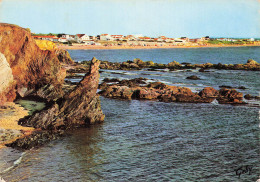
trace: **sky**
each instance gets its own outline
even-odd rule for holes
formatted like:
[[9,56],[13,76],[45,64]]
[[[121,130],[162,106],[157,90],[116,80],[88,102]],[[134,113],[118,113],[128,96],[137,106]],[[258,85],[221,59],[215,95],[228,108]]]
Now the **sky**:
[[97,35],[102,33],[127,35],[132,34],[142,34],[145,36],[157,37],[163,35],[169,37],[179,37],[186,36],[192,38],[207,36],[214,37],[260,38],[260,0],[0,0],[0,22],[16,24],[25,28],[30,28],[33,33],[66,33],[71,34],[84,33],[90,35]]

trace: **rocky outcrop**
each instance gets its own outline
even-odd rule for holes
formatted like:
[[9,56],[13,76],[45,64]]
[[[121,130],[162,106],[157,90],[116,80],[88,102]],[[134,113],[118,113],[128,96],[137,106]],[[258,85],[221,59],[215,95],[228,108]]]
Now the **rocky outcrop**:
[[218,101],[220,104],[225,103],[242,103],[243,95],[243,94],[239,92],[234,89],[231,89],[223,88],[219,90],[219,94]]
[[260,100],[260,96],[252,96],[251,94],[247,94],[243,97],[248,100],[254,100],[252,99],[256,100]]
[[71,58],[68,52],[68,51],[61,49],[57,49],[55,52],[58,58],[61,63],[69,64],[73,64],[74,62]]
[[18,149],[27,150],[32,148],[33,147],[37,146],[41,146],[53,140],[60,138],[65,135],[64,131],[60,130],[61,131],[35,131],[31,134],[16,140],[14,142],[7,144],[6,145],[6,146]]
[[189,88],[183,87],[172,86],[164,84],[165,83],[157,82],[151,83],[144,85],[144,79],[140,78],[139,79],[127,80],[123,80],[118,83],[107,85],[109,84],[103,83],[99,86],[102,90],[100,93],[101,95],[109,98],[126,99],[131,100],[129,99],[152,100],[158,100],[164,102],[179,102],[202,103],[209,103],[216,99],[222,104],[226,103],[231,104],[240,104],[244,103],[242,100],[243,94],[232,89],[225,89],[217,90],[211,87],[207,87],[202,90],[198,93],[193,93]]
[[[215,69],[234,70],[241,70],[256,71],[260,71],[260,64],[255,61],[251,59],[248,60],[247,63],[243,64],[220,64],[222,63],[214,64],[210,63],[200,64],[183,63],[179,63],[176,61],[171,62],[167,64],[157,63],[152,62],[154,61],[143,61],[139,59],[135,59],[132,61],[128,60],[128,61],[120,63],[115,63],[107,61],[102,61],[100,67],[101,69],[118,70],[138,70],[142,69],[147,68],[148,71],[154,71],[157,69],[181,70],[186,69],[196,69],[196,68],[200,69],[200,72],[211,72],[206,69]],[[90,61],[83,61],[82,64],[88,65]]]
[[11,101],[15,99],[15,93],[13,89],[14,82],[13,77],[12,71],[9,64],[6,59],[4,55],[1,52],[0,55],[0,91],[0,104],[7,101]]
[[99,96],[96,94],[98,86],[99,80],[99,66],[100,62],[93,57],[91,64],[90,70],[80,82],[72,91],[68,93],[61,99],[57,102],[53,103],[48,109],[35,114],[28,119],[20,121],[23,126],[31,126],[35,128],[48,129],[50,130],[65,129],[77,126],[87,125],[102,122],[105,117],[101,110]]
[[[17,92],[21,97],[31,94],[37,95],[37,91],[43,87],[48,90],[50,90],[50,88],[47,89],[46,86],[50,86],[52,91],[53,91],[57,94],[54,95],[53,92],[51,96],[44,94],[40,96],[50,100],[61,97],[63,96],[62,87],[66,74],[66,70],[61,67],[60,62],[62,55],[67,54],[62,51],[57,53],[56,51],[47,49],[43,50],[38,47],[35,41],[28,30],[15,25],[0,23],[0,51],[5,57],[12,70],[14,82],[9,86],[13,88],[13,92]],[[15,98],[13,96],[12,99],[8,99],[11,101]]]
[[203,98],[205,98],[210,97],[215,98],[219,96],[219,92],[215,89],[211,87],[206,87],[201,91],[199,92],[199,96]]
[[186,79],[196,80],[200,80],[200,78],[199,77],[195,75],[190,75],[192,76],[188,76]]

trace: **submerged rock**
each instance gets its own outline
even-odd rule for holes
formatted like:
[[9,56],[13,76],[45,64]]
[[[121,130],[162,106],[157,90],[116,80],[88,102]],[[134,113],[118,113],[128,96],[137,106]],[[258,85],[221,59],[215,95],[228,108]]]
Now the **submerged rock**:
[[258,96],[253,96],[250,94],[246,94],[244,97],[245,99],[250,100],[255,99],[256,100],[260,100],[260,97]]
[[108,79],[110,78],[105,78],[104,77],[103,82],[109,83],[114,82],[119,82],[120,80],[116,78]]
[[194,75],[190,76],[189,75],[186,79],[196,80],[200,80],[200,78],[198,76]]

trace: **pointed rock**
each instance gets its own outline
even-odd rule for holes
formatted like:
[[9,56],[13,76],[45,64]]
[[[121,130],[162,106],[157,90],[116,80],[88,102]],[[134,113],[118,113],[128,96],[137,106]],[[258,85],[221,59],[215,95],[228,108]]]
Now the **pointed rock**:
[[105,117],[101,109],[99,97],[96,92],[98,87],[99,79],[99,67],[100,61],[94,58],[93,58],[91,62],[90,70],[89,71],[76,87],[76,88],[66,95],[64,97],[59,103],[55,103],[48,109],[37,113],[27,120],[22,121],[21,124],[28,126],[32,126],[36,128],[47,129],[52,129],[69,128],[77,126],[86,125],[103,122]]

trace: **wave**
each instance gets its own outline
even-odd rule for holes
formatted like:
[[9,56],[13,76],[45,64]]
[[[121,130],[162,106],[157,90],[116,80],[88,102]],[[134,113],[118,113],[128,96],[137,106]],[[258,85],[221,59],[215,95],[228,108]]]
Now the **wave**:
[[5,173],[10,170],[17,166],[21,163],[23,157],[26,152],[23,152],[19,158],[13,162],[13,165],[0,172],[0,174]]
[[219,105],[219,102],[215,99],[210,103],[214,105]]

